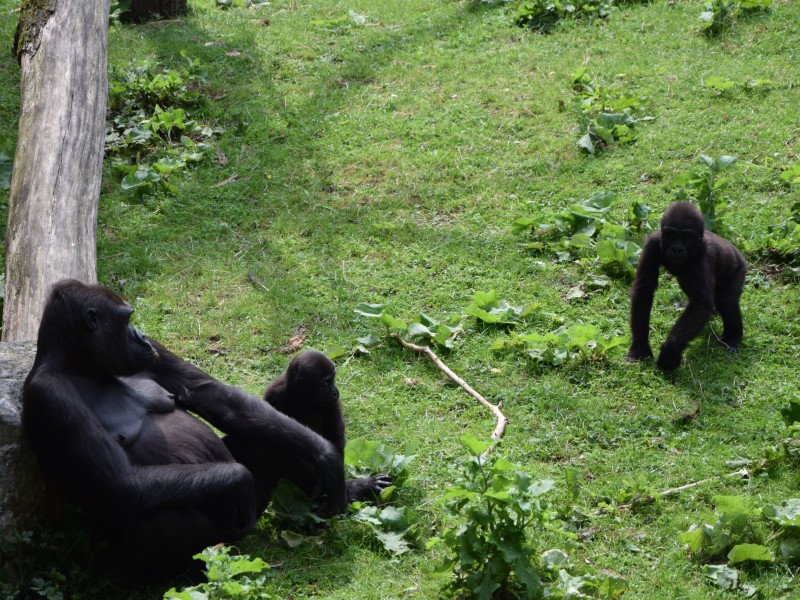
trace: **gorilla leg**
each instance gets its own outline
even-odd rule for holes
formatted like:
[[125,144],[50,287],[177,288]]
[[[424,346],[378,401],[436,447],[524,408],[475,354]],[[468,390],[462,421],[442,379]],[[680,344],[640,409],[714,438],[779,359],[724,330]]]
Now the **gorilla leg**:
[[723,334],[721,340],[730,352],[738,352],[743,338],[743,322],[739,302],[745,279],[745,272],[743,271],[718,288],[715,295],[715,304],[723,323]]
[[[265,510],[270,501],[273,492],[281,479],[287,480],[311,498],[317,500],[321,493],[321,487],[316,475],[313,465],[278,448],[267,448],[262,444],[257,444],[247,439],[229,435],[222,439],[236,461],[245,466],[253,476],[255,493],[256,508],[258,516]],[[324,513],[325,517],[332,516]]]
[[673,327],[661,348],[657,362],[657,366],[663,370],[672,371],[680,365],[682,354],[690,341],[695,338],[710,319],[713,312],[710,303],[691,301]]
[[191,557],[210,545],[233,542],[244,533],[224,526],[199,509],[192,507],[164,509],[140,516],[124,524],[118,524],[110,538],[115,540],[119,556],[123,562],[120,566],[123,572],[136,576],[143,574],[157,578],[161,578],[190,570],[200,572],[201,565]]

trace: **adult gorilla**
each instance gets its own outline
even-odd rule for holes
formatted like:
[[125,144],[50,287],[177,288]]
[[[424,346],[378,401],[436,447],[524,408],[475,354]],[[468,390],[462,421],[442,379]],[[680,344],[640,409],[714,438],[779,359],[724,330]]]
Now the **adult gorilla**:
[[[304,474],[312,473],[316,484],[314,491],[322,514],[338,514],[347,508],[342,458],[337,448],[317,433],[283,414],[259,398],[222,383],[168,351],[129,324],[133,308],[108,289],[66,280],[54,284],[40,324],[36,359],[23,388],[23,427],[46,475],[60,485],[79,504],[92,510],[106,530],[105,534],[123,550],[135,568],[155,575],[177,571],[190,563],[192,555],[210,544],[232,541],[247,532],[268,503],[270,495],[279,478],[293,479],[292,469],[302,463]],[[197,414],[227,435],[223,439],[193,414]]]

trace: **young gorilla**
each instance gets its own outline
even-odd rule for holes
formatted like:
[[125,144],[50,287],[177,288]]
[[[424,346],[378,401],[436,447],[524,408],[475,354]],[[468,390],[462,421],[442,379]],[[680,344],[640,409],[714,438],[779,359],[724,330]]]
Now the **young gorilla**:
[[743,326],[739,302],[747,270],[747,263],[733,244],[711,232],[705,231],[703,218],[699,210],[690,202],[676,202],[668,207],[661,220],[661,230],[648,237],[639,260],[632,289],[631,318],[632,341],[628,356],[631,361],[643,360],[653,356],[649,343],[649,320],[661,265],[676,277],[681,288],[688,297],[688,305],[673,327],[661,348],[657,363],[658,368],[669,371],[680,366],[682,353],[690,341],[699,334],[716,309],[723,320],[723,334],[721,340],[730,352],[738,352],[743,336]]
[[[271,492],[281,477],[296,481],[294,467],[302,468],[302,484],[314,481],[313,492],[325,514],[337,514],[346,511],[346,489],[341,453],[331,442],[252,395],[222,383],[168,351],[129,324],[133,308],[108,289],[66,279],[54,285],[46,304],[38,334],[37,356],[23,387],[23,427],[46,475],[97,517],[103,533],[122,553],[123,564],[141,576],[172,574],[190,565],[193,554],[212,544],[233,541],[248,531],[269,502]],[[223,440],[195,413],[226,434]]]
[[[299,354],[292,359],[286,371],[270,384],[265,390],[264,399],[278,410],[308,427],[332,443],[339,453],[343,461],[345,444],[345,425],[342,415],[338,389],[335,383],[335,364],[324,354],[315,350],[308,350]],[[372,477],[346,480],[347,501],[352,502],[378,498],[383,490],[391,485],[391,476],[383,474]],[[312,493],[313,487],[307,485],[299,487],[308,494]]]

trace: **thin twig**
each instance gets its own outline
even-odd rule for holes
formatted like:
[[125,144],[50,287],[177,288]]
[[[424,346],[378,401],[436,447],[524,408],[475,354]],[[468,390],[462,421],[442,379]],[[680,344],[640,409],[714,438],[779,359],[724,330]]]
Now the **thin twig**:
[[[491,411],[497,419],[497,424],[491,436],[492,439],[498,442],[503,435],[509,419],[502,412],[499,406],[489,402],[449,368],[441,360],[429,347],[417,345],[409,342],[396,333],[392,333],[391,336],[398,340],[401,345],[416,352],[423,353],[427,355],[441,371],[445,373],[446,375],[480,403]],[[493,449],[496,443],[483,454],[488,455]]]
[[[656,494],[656,496],[663,497],[674,495],[678,493],[727,478],[734,477],[749,478],[750,473],[745,467],[736,471],[727,474],[698,481],[662,491]],[[649,504],[655,501],[655,496],[649,496],[642,500],[634,503],[618,505],[617,510],[631,509],[636,504]],[[602,509],[592,514],[599,515],[605,514],[609,511]]]
[[252,283],[255,285],[260,287],[266,291],[269,291],[268,287],[253,274],[255,273],[249,272],[247,274],[247,279]]

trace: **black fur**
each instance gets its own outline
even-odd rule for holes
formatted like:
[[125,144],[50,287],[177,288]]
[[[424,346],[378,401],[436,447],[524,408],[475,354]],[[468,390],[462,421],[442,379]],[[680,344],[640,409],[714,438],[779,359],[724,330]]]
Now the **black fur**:
[[[343,460],[345,444],[345,426],[340,403],[340,394],[335,382],[335,365],[327,356],[315,350],[307,350],[294,357],[285,372],[270,384],[265,391],[264,399],[278,410],[307,426],[334,444]],[[348,502],[377,498],[384,489],[391,485],[390,475],[381,474],[373,477],[346,480]],[[314,482],[307,482],[300,488],[308,492]]]
[[[182,569],[200,549],[216,543],[233,541],[250,530],[269,501],[270,493],[281,476],[293,481],[295,467],[303,468],[304,481],[313,480],[322,511],[332,515],[346,510],[346,494],[341,452],[328,441],[251,394],[220,382],[170,352],[128,324],[133,309],[110,290],[66,279],[54,285],[43,312],[35,363],[23,387],[23,427],[46,475],[105,523],[106,533],[147,574],[165,574]],[[223,440],[195,413],[227,435]]]
[[688,297],[688,305],[673,327],[660,350],[656,366],[667,371],[676,369],[680,364],[682,354],[689,342],[697,336],[716,310],[721,316],[723,323],[722,343],[732,352],[738,352],[743,336],[743,325],[739,301],[743,288],[748,265],[734,245],[714,233],[704,230],[704,222],[700,211],[690,202],[677,202],[668,207],[661,220],[661,230],[648,237],[639,260],[631,294],[631,323],[632,341],[627,358],[632,361],[644,360],[653,356],[649,343],[649,320],[661,265],[676,278],[681,288]]

